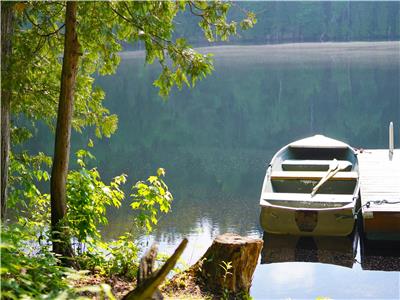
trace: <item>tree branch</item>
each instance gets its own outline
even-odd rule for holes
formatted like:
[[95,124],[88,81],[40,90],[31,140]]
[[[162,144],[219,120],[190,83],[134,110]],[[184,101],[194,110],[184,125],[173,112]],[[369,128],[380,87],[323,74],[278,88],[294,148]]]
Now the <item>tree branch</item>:
[[111,7],[111,10],[121,18],[126,21],[126,22],[131,23],[136,27],[137,27],[132,20],[130,20],[120,13],[115,9],[113,7],[110,2],[109,4],[108,2],[110,9]]
[[192,1],[189,1],[188,3],[190,10],[191,13],[196,16],[202,17],[204,20],[204,14],[198,13],[193,10],[193,6],[198,9]]
[[185,59],[185,58],[181,51],[178,50],[174,43],[170,40],[164,38],[150,31],[145,31],[143,27],[139,25],[134,21],[134,17],[132,12],[130,11],[128,6],[126,2],[122,2],[130,17],[131,18],[129,18],[125,16],[111,5],[111,3],[109,3],[109,5],[113,12],[119,16],[120,18],[129,23],[135,27],[139,30],[143,31],[151,40],[154,43],[164,52],[168,50],[167,44],[168,45],[169,45],[171,50],[177,55]]
[[164,280],[168,274],[170,270],[174,267],[176,263],[186,247],[188,242],[186,238],[182,240],[182,241],[174,253],[164,264],[158,271],[154,273],[149,277],[140,285],[134,290],[130,292],[121,299],[125,300],[141,300],[150,299],[156,289]]
[[[39,32],[37,32],[38,35],[45,38],[50,37],[50,36],[58,33],[61,29],[65,27],[65,22],[64,24],[59,27],[59,28],[52,32],[43,34]],[[45,30],[39,24],[35,23],[26,11],[24,11],[24,14],[29,21],[33,26],[38,28],[39,29],[44,32]]]
[[45,34],[41,34],[39,33],[40,36],[45,37],[50,37],[50,36],[58,33],[61,29],[65,27],[65,22],[64,24],[59,27],[59,28],[52,32]]

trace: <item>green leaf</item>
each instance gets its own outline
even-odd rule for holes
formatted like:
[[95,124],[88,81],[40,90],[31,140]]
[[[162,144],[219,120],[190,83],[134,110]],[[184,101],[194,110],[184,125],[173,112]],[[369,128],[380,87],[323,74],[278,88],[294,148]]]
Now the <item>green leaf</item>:
[[158,168],[157,171],[157,176],[162,177],[160,176],[165,176],[165,169],[163,168]]
[[131,205],[132,209],[138,209],[140,206],[140,202],[132,202]]
[[158,177],[156,176],[150,176],[148,179],[149,182],[153,184],[158,181]]
[[89,139],[88,146],[89,147],[91,148],[94,147],[94,144],[92,139]]

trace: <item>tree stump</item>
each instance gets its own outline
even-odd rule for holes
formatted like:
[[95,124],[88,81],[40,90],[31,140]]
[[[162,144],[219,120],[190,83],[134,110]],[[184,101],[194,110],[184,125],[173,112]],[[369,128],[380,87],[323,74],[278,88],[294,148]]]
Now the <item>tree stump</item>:
[[253,276],[263,244],[263,240],[247,237],[243,237],[239,235],[230,233],[217,236],[210,247],[203,256],[191,269],[196,271],[196,277],[201,279],[204,285],[212,291],[222,291],[227,290],[231,293],[248,293],[251,286]]

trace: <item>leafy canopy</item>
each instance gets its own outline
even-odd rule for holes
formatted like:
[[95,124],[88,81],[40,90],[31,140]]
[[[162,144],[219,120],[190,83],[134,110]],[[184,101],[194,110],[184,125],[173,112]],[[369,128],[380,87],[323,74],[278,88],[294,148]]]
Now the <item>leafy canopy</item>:
[[[154,85],[158,87],[161,96],[166,97],[174,85],[181,89],[183,85],[194,86],[196,81],[211,73],[213,66],[212,55],[199,53],[188,44],[184,38],[174,38],[175,23],[174,19],[178,13],[188,9],[199,20],[198,24],[208,41],[226,40],[236,32],[237,22],[228,20],[229,1],[111,1],[101,2],[83,1],[78,3],[78,37],[81,48],[81,57],[75,93],[73,127],[80,132],[86,126],[94,127],[97,136],[110,136],[117,128],[117,116],[110,113],[103,105],[105,95],[103,90],[94,84],[96,74],[105,75],[114,73],[120,61],[119,52],[123,50],[123,44],[143,43],[146,54],[146,63],[160,62],[161,72]],[[13,111],[15,115],[22,114],[33,120],[41,120],[54,129],[57,112],[65,28],[64,27],[65,2],[45,2],[29,1],[15,4],[17,24],[13,42],[13,77],[2,84],[10,84],[13,92]],[[251,28],[256,21],[254,14],[246,13],[245,19],[239,23],[244,28]]]

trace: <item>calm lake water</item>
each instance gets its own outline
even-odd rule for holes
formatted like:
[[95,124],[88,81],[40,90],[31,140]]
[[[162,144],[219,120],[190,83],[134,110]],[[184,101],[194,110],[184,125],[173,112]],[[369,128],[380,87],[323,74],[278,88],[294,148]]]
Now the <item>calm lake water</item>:
[[[162,251],[171,253],[183,237],[188,237],[190,242],[183,256],[188,264],[194,263],[210,245],[213,238],[220,233],[231,232],[263,238],[263,233],[259,226],[259,195],[267,163],[278,149],[291,141],[315,134],[323,134],[362,148],[387,148],[387,124],[393,120],[397,126],[396,142],[399,147],[400,103],[399,85],[400,79],[400,42],[382,43],[316,44],[204,48],[200,51],[215,53],[215,73],[197,84],[195,89],[174,90],[167,102],[161,99],[152,83],[157,77],[159,66],[145,66],[142,52],[126,53],[116,75],[98,79],[96,83],[104,88],[107,95],[106,106],[119,116],[119,128],[113,138],[95,143],[98,166],[107,178],[123,173],[129,174],[130,183],[149,176],[160,166],[167,170],[166,181],[175,197],[171,213],[162,217],[157,228],[151,236],[142,238],[144,242],[158,241]],[[358,299],[375,298],[396,299],[400,297],[400,272],[386,270],[400,270],[400,245],[373,246],[350,239],[302,239],[290,237],[266,237],[262,260],[255,273],[251,294],[255,299],[286,298],[315,298],[319,296]],[[127,204],[123,209],[112,213],[110,225],[104,229],[104,234],[111,239],[132,226],[131,212]]]

